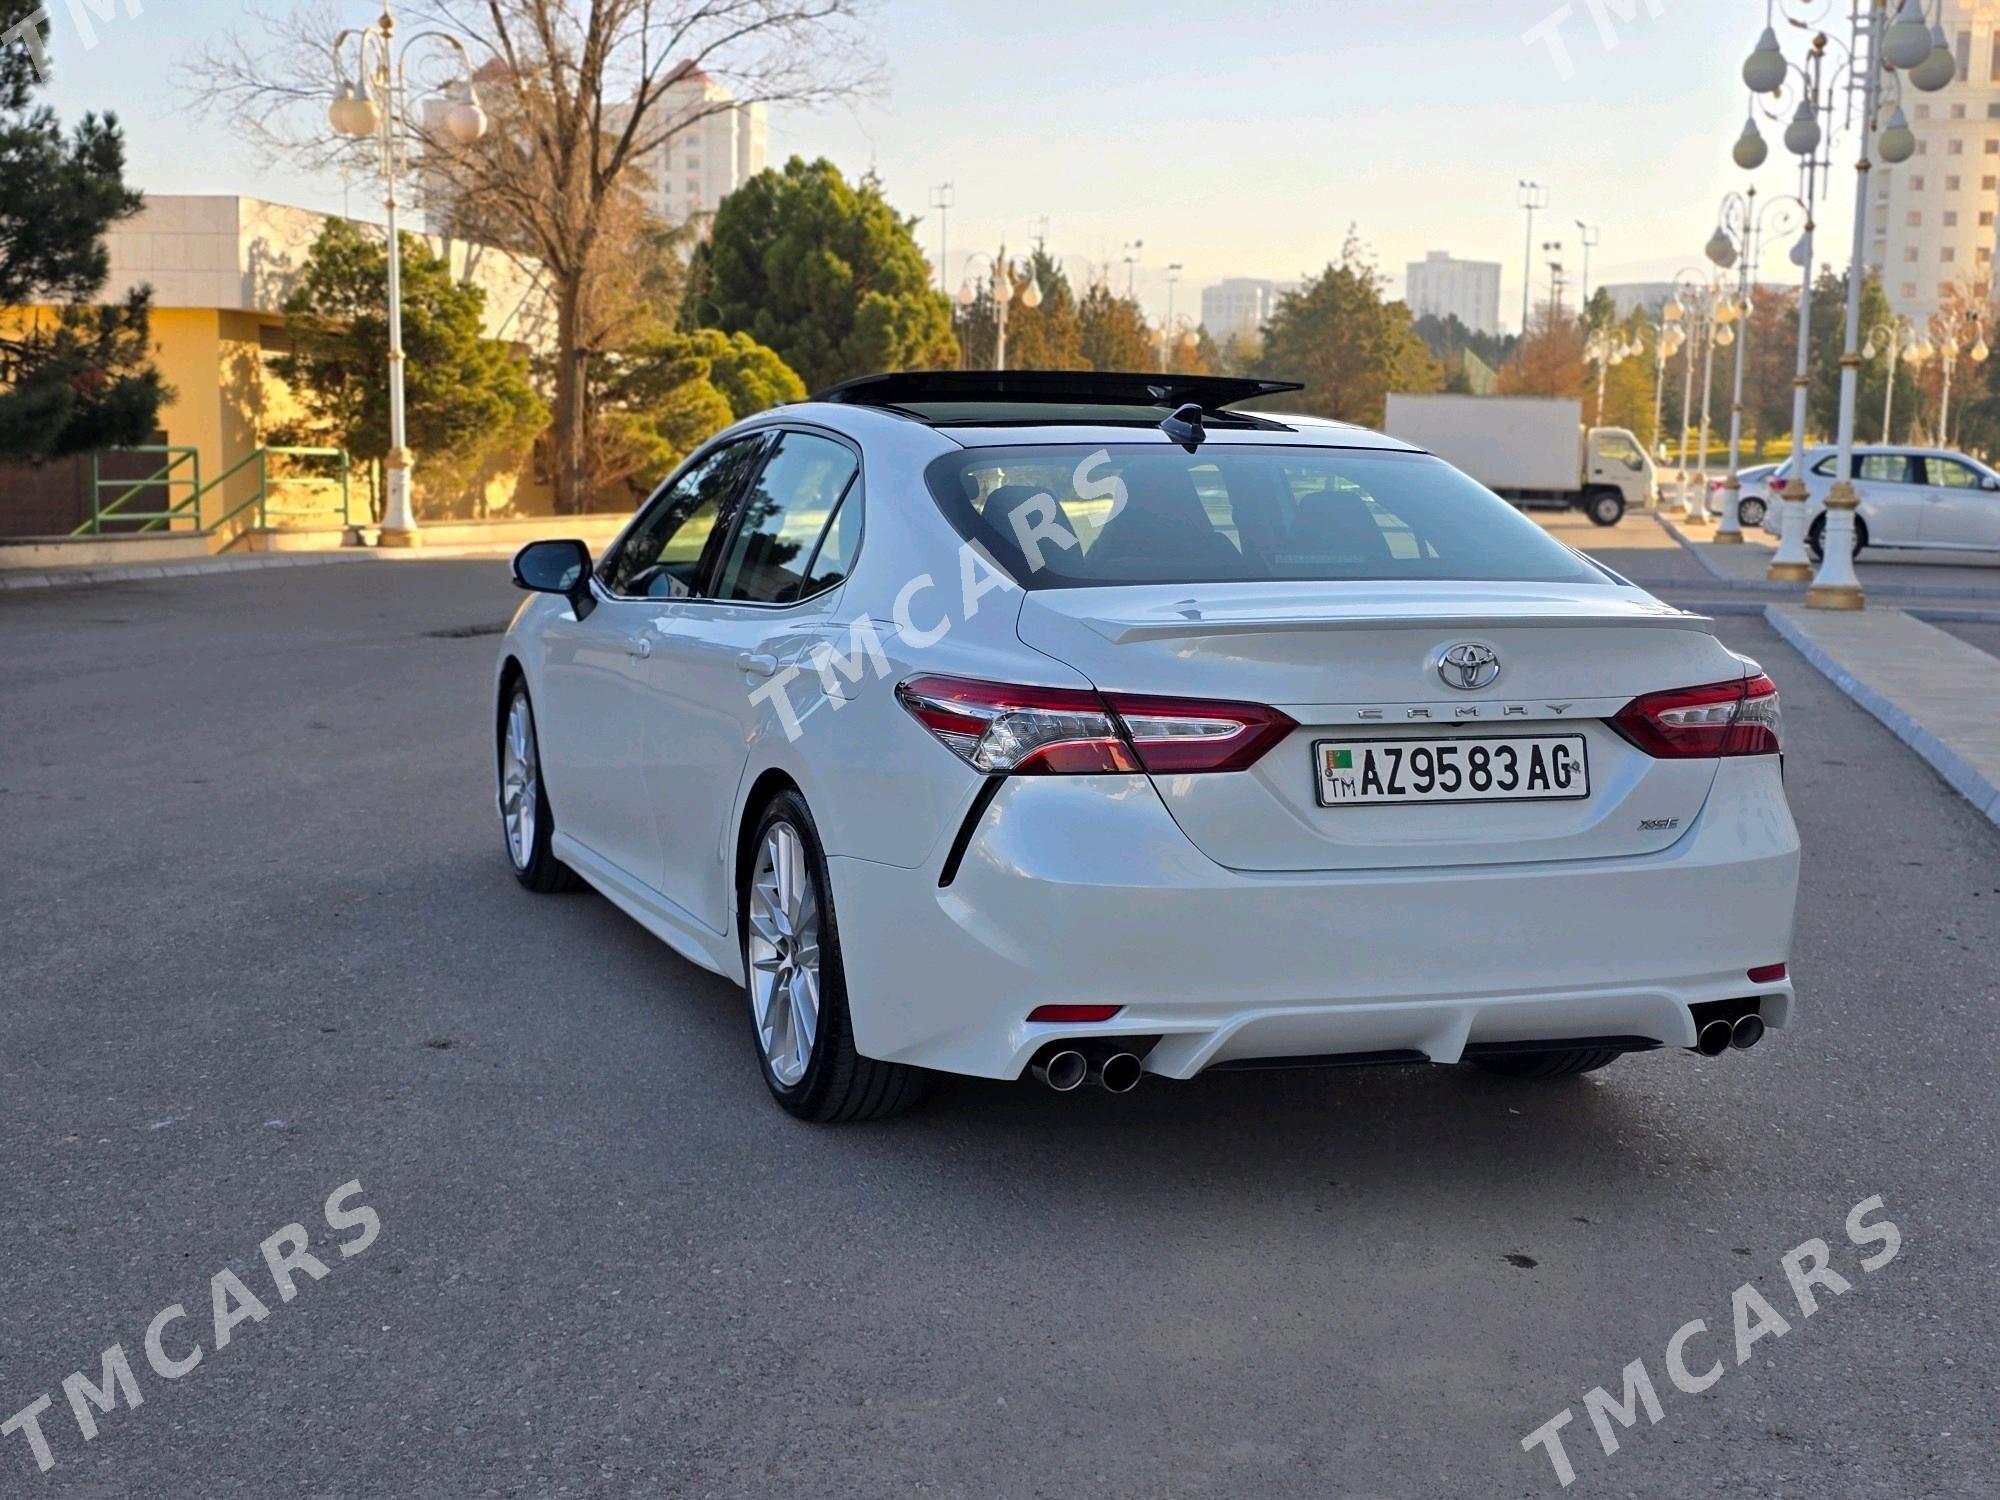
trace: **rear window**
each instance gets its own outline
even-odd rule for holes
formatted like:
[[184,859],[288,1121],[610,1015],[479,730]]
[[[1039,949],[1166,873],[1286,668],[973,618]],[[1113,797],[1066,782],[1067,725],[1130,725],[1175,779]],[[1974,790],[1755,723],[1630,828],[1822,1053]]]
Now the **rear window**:
[[1239,581],[1475,580],[1607,583],[1606,577],[1490,491],[1433,456],[1389,450],[1216,445],[1192,453],[1156,445],[1085,448],[1079,445],[972,449],[937,461],[927,475],[937,501],[963,537],[984,547],[1024,588]]

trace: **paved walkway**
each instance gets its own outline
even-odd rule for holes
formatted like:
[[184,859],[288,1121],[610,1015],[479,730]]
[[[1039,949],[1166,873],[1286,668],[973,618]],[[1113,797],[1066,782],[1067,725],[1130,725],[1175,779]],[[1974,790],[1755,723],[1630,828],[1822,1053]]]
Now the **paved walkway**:
[[1767,605],[1767,621],[1848,696],[1888,727],[1993,822],[2000,825],[2000,661],[1949,633],[1895,609],[1876,608],[1856,613],[1808,610],[1801,604]]
[[[1948,599],[1957,603],[1977,602],[2000,609],[2000,556],[1969,558],[1919,553],[1897,554],[1866,551],[1856,565],[1862,586],[1868,595],[1888,599]],[[1660,513],[1658,523],[1712,577],[1732,588],[1774,589],[1802,596],[1804,585],[1772,585],[1766,574],[1776,543],[1760,530],[1746,530],[1744,543],[1721,546],[1713,544],[1713,529]]]

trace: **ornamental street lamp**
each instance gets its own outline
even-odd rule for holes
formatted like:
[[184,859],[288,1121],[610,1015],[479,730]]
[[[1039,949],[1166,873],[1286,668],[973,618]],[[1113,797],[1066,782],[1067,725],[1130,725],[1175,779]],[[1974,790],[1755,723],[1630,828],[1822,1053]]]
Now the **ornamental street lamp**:
[[1706,273],[1685,268],[1676,275],[1674,289],[1663,309],[1662,318],[1680,337],[1685,353],[1683,364],[1684,384],[1677,466],[1677,496],[1684,516],[1705,515],[1707,398],[1704,392],[1704,415],[1701,427],[1703,453],[1700,483],[1704,494],[1697,499],[1690,496],[1689,457],[1694,371],[1698,353],[1706,350],[1705,370],[1712,370],[1712,352],[1716,327],[1717,301],[1712,281]]
[[1966,352],[1975,363],[1983,363],[1988,357],[1989,351],[1983,336],[1983,321],[1978,311],[1966,310],[1954,316],[1939,315],[1945,326],[1940,335],[1939,351],[1941,355],[1943,379],[1937,439],[1940,446],[1950,447],[1949,418],[1952,380],[1961,345],[1969,335],[1974,341]]
[[1722,512],[1713,541],[1726,544],[1741,543],[1739,471],[1746,353],[1749,340],[1752,301],[1761,248],[1767,235],[1788,233],[1810,216],[1803,199],[1783,198],[1758,206],[1754,185],[1744,194],[1731,193],[1724,199],[1715,236],[1710,245],[1710,259],[1725,269],[1733,262],[1739,270],[1737,302],[1742,314],[1742,335],[1734,341],[1735,347],[1728,469],[1723,488]]
[[[386,0],[381,17],[367,28],[342,30],[332,44],[339,85],[328,114],[334,131],[354,138],[377,138],[387,217],[387,311],[389,350],[389,450],[385,458],[385,498],[377,545],[394,548],[418,547],[421,540],[412,508],[410,487],[413,458],[406,441],[404,353],[403,349],[397,178],[407,164],[406,133],[409,96],[406,63],[411,48],[425,39],[441,41],[455,52],[464,75],[456,86],[457,99],[443,115],[444,132],[459,146],[469,146],[485,134],[488,120],[478,101],[469,54],[458,38],[439,30],[420,31],[395,47],[395,23]],[[340,51],[350,37],[357,40],[357,68],[352,82],[340,68]]]
[[[1912,87],[1927,93],[1944,86],[1956,73],[1936,58],[1945,49],[1942,33],[1934,30],[1921,0],[1901,0],[1892,18],[1885,0],[1855,0],[1853,41],[1845,49],[1849,91],[1859,93],[1859,140],[1851,252],[1847,279],[1835,480],[1827,494],[1819,529],[1820,566],[1806,600],[1808,607],[1859,610],[1866,604],[1852,560],[1858,494],[1853,486],[1855,409],[1860,361],[1860,319],[1865,263],[1871,153],[1889,165],[1910,159],[1917,146],[1902,109],[1903,69]],[[1821,104],[1820,61],[1826,39],[1823,34],[1814,38],[1807,97]],[[1765,37],[1745,64],[1745,79],[1754,89],[1753,70],[1766,80],[1772,75]],[[1795,430],[1793,476],[1803,496],[1800,442]],[[1782,545],[1771,570],[1791,561]],[[1803,520],[1803,505],[1796,515],[1786,506],[1786,521]]]
[[1891,425],[1897,366],[1917,345],[1916,327],[1907,317],[1897,314],[1867,330],[1862,354],[1863,360],[1872,360],[1886,353],[1886,386],[1880,442],[1885,445],[1891,442]]
[[979,299],[981,288],[972,277],[971,266],[974,261],[985,260],[989,265],[990,279],[986,284],[995,308],[996,336],[995,370],[1006,370],[1006,346],[1009,309],[1017,297],[1024,308],[1032,310],[1042,305],[1043,294],[1032,268],[1025,286],[1016,288],[1011,264],[1006,261],[1004,246],[998,256],[988,256],[978,253],[968,256],[966,276],[956,297],[961,308],[970,310]]

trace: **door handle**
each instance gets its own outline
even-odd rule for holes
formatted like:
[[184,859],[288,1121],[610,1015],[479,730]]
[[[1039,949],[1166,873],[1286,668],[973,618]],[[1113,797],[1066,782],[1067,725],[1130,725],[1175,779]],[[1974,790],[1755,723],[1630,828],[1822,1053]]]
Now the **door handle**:
[[775,655],[745,651],[739,654],[737,659],[739,667],[748,675],[767,677],[774,676],[778,670],[778,661]]
[[645,636],[627,637],[625,648],[627,654],[636,659],[644,659],[650,657],[652,650],[652,640]]

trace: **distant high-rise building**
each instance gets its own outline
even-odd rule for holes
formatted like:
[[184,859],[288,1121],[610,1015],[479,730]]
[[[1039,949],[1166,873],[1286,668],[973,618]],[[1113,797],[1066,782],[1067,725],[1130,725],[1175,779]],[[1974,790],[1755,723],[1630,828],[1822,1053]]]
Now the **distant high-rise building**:
[[1501,264],[1459,260],[1442,251],[1431,251],[1423,261],[1407,264],[1404,299],[1414,316],[1456,317],[1469,329],[1480,334],[1498,334]]
[[679,121],[687,124],[637,165],[646,178],[648,202],[656,216],[674,224],[713,214],[723,198],[766,166],[767,134],[766,110],[761,103],[737,105],[727,89],[692,64],[681,66],[659,103],[648,134],[657,134]]
[[[766,167],[767,116],[763,104],[736,104],[729,91],[699,69],[685,63],[675,71],[658,101],[649,110],[642,132],[651,139],[673,132],[664,143],[635,160],[628,182],[641,194],[652,216],[674,225],[711,216],[725,196]],[[460,188],[448,171],[420,161],[418,169],[422,199],[432,231],[453,233],[466,216],[458,213]],[[451,99],[433,98],[424,102],[425,130],[441,136]],[[619,131],[629,117],[628,108],[607,108],[606,130]],[[504,75],[497,64],[489,63],[479,76],[482,84]]]
[[1255,337],[1268,320],[1282,291],[1278,283],[1254,278],[1229,278],[1216,285],[1205,287],[1201,293],[1202,324],[1213,338],[1220,342],[1239,337]]
[[1989,284],[1996,244],[1996,192],[2000,190],[2000,0],[1943,0],[1940,22],[1958,61],[1955,79],[1934,95],[1905,90],[1904,108],[1917,142],[1915,155],[1897,166],[1875,163],[1870,179],[1864,264],[1879,274],[1892,309],[1921,322],[1946,299],[1947,288]]

